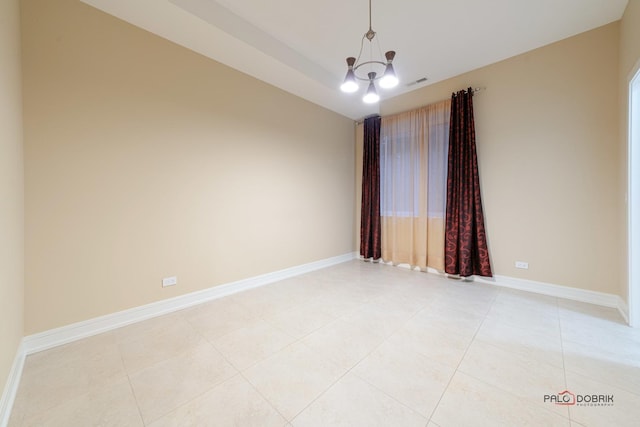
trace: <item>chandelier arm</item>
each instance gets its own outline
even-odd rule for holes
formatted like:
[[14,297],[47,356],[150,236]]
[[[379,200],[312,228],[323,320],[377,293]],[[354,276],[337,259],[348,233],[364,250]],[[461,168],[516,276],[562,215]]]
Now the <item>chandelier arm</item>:
[[[370,78],[364,78],[357,75],[356,72],[359,68],[365,65],[372,64],[380,65],[382,66],[386,66],[386,63],[381,61],[372,60],[370,61],[363,62],[355,66],[354,65],[353,72],[354,70],[354,75],[357,79],[365,81],[370,81]],[[382,78],[382,73],[378,73],[376,78],[373,80],[378,80]]]

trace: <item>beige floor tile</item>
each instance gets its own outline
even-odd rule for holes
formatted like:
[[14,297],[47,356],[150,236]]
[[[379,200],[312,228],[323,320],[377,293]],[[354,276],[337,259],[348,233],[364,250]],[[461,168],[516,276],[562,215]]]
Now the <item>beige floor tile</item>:
[[308,346],[318,354],[331,360],[344,369],[349,369],[359,362],[380,344],[385,338],[385,332],[365,325],[361,323],[348,322],[339,318],[337,321],[333,322],[305,337],[301,342]]
[[249,319],[255,316],[250,313],[248,309],[237,303],[237,299],[233,299],[229,296],[227,296],[202,303],[185,309],[178,312],[182,317],[191,323],[197,323],[201,320],[209,320],[210,316],[227,317],[238,317],[242,319]]
[[197,332],[208,340],[212,341],[221,336],[247,326],[260,320],[260,318],[253,313],[247,308],[239,304],[228,298],[223,298],[181,311],[183,317],[190,323]]
[[295,303],[286,294],[275,292],[268,286],[265,286],[253,289],[229,296],[228,298],[244,307],[253,315],[259,317],[264,317],[274,315],[282,311],[288,310],[294,307]]
[[144,426],[127,378],[124,378],[113,384],[94,389],[87,393],[73,399],[69,400],[34,417],[26,418],[22,426],[27,427],[84,427],[88,426],[115,427]]
[[320,356],[303,344],[297,343],[285,348],[274,355],[246,370],[243,374],[270,403],[283,415],[289,420],[293,418],[345,373],[345,369],[341,368],[329,360]]
[[572,421],[579,423],[586,427],[610,426],[623,427],[634,427],[638,426],[640,418],[640,395],[631,393],[608,384],[603,383],[571,372],[567,372],[567,389],[576,395],[613,395],[613,406],[594,406],[577,404],[569,407],[571,417]]
[[607,319],[579,314],[580,315],[560,316],[562,339],[583,344],[592,344],[596,342],[604,347],[614,347],[620,344],[634,343],[636,348],[640,349],[640,329],[636,328]]
[[636,394],[640,395],[640,344],[626,340],[618,340],[615,346],[603,344],[597,340],[589,344],[582,344],[564,340],[563,345],[566,372],[574,372],[599,381],[604,382]]
[[421,287],[426,285],[430,288],[432,288],[439,292],[443,291],[450,287],[452,283],[456,283],[457,281],[452,280],[443,275],[439,274],[434,274],[426,272],[418,272],[421,274],[413,274],[416,272],[412,272],[412,273],[404,277],[401,283],[405,283],[411,285],[417,285]]
[[[90,365],[101,360],[105,348],[113,348],[116,341],[114,332],[108,332],[93,336],[36,353],[29,355],[26,360],[25,373],[27,375],[31,373],[38,375],[41,371],[54,369],[66,365],[72,364],[79,365],[86,364]],[[92,365],[91,369],[96,369]]]
[[[17,404],[24,417],[31,417],[84,394],[95,388],[112,383],[126,377],[126,373],[117,347],[113,341],[102,336],[97,336],[87,340],[80,341],[27,357],[25,364],[17,398]],[[52,363],[49,368],[49,357]],[[101,345],[105,346],[99,351]]]
[[496,298],[494,305],[499,307],[502,306],[515,306],[519,307],[523,310],[530,311],[534,311],[546,315],[557,316],[558,310],[558,298],[546,295],[537,294],[520,290],[505,288],[501,288],[499,293]]
[[385,337],[388,337],[408,322],[412,314],[398,310],[390,310],[375,305],[367,304],[360,308],[342,317],[341,320],[352,325],[355,328],[362,330],[373,330]]
[[306,304],[323,294],[323,290],[318,285],[320,280],[306,275],[295,277],[268,285],[275,294],[286,295],[292,306],[298,306]]
[[488,343],[506,350],[527,356],[559,368],[564,368],[564,364],[562,348],[562,342],[559,331],[534,331],[528,328],[521,328],[494,318],[486,318],[478,331],[475,339],[481,341]]
[[24,397],[18,390],[18,393],[15,400],[8,420],[7,427],[22,427],[24,421],[25,415],[24,411],[25,409],[24,404],[26,403],[23,398]]
[[130,376],[131,384],[144,421],[148,423],[160,417],[212,388],[217,384],[237,374],[237,370],[231,366],[214,347],[203,339],[199,344],[189,351],[167,360],[160,362]]
[[325,296],[321,298],[337,304],[341,304],[347,306],[351,306],[357,308],[371,301],[380,296],[380,292],[369,291],[366,286],[358,285],[349,285],[346,281],[345,283],[333,289],[329,289]]
[[239,374],[186,404],[176,409],[148,426],[152,427],[189,427],[194,426],[207,427],[281,427],[287,424],[286,420]]
[[276,328],[263,321],[260,321],[249,326],[230,333],[216,339],[212,343],[225,357],[233,366],[239,370],[243,370],[275,353],[295,341],[295,339]]
[[425,328],[429,328],[434,327],[469,338],[471,338],[475,335],[483,321],[485,316],[454,309],[448,306],[443,305],[435,301],[417,314],[412,320],[415,322],[421,322]]
[[335,318],[339,318],[359,309],[366,304],[361,299],[349,296],[339,295],[335,296],[328,293],[313,300],[313,304],[320,306],[325,313]]
[[331,309],[328,309],[324,303],[313,302],[264,318],[266,322],[279,329],[291,336],[299,339],[309,334],[335,320],[336,318]]
[[163,335],[166,331],[171,329],[178,325],[185,324],[180,311],[152,318],[115,329],[112,333],[118,343],[123,343],[129,341],[135,341],[155,335]]
[[456,367],[462,359],[463,356],[472,339],[470,337],[466,337],[452,333],[442,329],[429,327],[422,321],[412,319],[405,326],[400,329],[389,338],[389,342],[397,346],[404,346],[431,359],[451,367]]
[[376,427],[401,426],[405,427],[426,425],[428,420],[364,381],[351,374],[347,374],[294,419],[292,423],[294,427],[301,427],[316,426],[320,427],[331,426],[337,427],[341,426],[358,427],[356,426]]
[[385,343],[372,353],[355,367],[351,372],[427,418],[431,415],[449,382],[455,369],[432,360],[401,345],[394,345]]
[[434,299],[434,294],[427,292],[423,292],[421,289],[412,287],[408,288],[405,287],[401,289],[394,288],[389,294],[377,298],[371,301],[368,305],[377,309],[406,315],[411,317],[432,303]]
[[489,291],[485,293],[484,291],[474,291],[475,283],[462,283],[450,280],[451,284],[444,291],[440,293],[434,298],[434,302],[454,310],[464,311],[474,315],[485,316],[489,311],[497,294],[497,291]]
[[557,306],[549,303],[540,303],[535,299],[528,297],[516,297],[511,291],[508,298],[503,297],[502,299],[497,298],[493,305],[487,314],[488,319],[496,321],[528,331],[552,336],[560,334],[560,323]]
[[529,400],[516,397],[498,388],[489,385],[462,373],[458,372],[454,376],[435,411],[430,419],[441,427],[458,427],[462,426],[487,427],[539,426],[552,427],[569,427],[569,419],[536,405],[532,405]]
[[521,398],[533,406],[538,405],[542,406],[547,405],[549,410],[553,410],[568,418],[567,408],[560,406],[553,406],[543,403],[544,395],[562,392],[566,387],[563,369],[543,363],[529,356],[518,353],[513,353],[480,341],[475,341],[468,350],[457,371],[459,371]]
[[618,310],[614,308],[599,306],[592,304],[576,301],[564,299],[558,299],[559,313],[561,318],[569,319],[573,318],[589,322],[597,321],[598,322],[605,321],[611,324],[626,325]]
[[127,332],[120,343],[119,348],[126,370],[130,375],[155,364],[180,354],[195,347],[202,338],[186,320],[179,316],[171,315],[171,321],[166,323],[166,327],[150,329],[146,334],[141,331]]
[[364,302],[369,302],[381,296],[388,294],[393,285],[393,281],[385,280],[385,276],[380,276],[376,277],[374,276],[359,281],[346,278],[341,281],[342,285],[341,290],[345,295],[349,295],[357,298]]

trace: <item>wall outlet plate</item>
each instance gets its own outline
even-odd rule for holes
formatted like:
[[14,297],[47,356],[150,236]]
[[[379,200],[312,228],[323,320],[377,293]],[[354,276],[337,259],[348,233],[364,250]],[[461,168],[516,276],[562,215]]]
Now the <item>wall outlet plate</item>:
[[521,269],[528,269],[528,262],[518,261],[515,262],[515,267]]
[[173,276],[171,277],[167,277],[162,279],[162,285],[163,287],[172,286],[177,284],[177,276]]

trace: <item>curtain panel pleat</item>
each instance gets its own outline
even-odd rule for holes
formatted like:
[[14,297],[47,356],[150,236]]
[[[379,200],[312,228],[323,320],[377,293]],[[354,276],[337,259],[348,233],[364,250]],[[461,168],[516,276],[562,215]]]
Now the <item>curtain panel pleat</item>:
[[465,277],[475,275],[491,277],[492,275],[483,214],[477,159],[473,110],[473,91],[470,89],[452,94],[451,106],[447,183],[447,195],[445,229],[445,272]]
[[365,118],[364,125],[363,166],[361,212],[360,243],[360,254],[363,258],[367,259],[371,258],[375,260],[381,258],[381,234],[380,201],[380,130],[381,120],[380,116]]

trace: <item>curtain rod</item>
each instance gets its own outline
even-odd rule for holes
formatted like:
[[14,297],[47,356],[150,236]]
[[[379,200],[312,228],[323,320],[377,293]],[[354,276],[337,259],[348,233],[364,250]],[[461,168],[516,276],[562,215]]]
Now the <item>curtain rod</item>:
[[[376,116],[380,114],[373,114],[366,116],[363,118],[355,121],[356,126],[357,125],[363,123],[366,118]],[[486,87],[475,87],[471,89],[474,94],[486,90]],[[447,99],[443,99],[432,102],[433,103],[441,102]],[[393,113],[396,114],[401,114],[402,112],[398,113]],[[452,92],[455,93],[457,92]],[[446,98],[449,99],[451,98]],[[422,107],[417,107],[420,108]],[[412,110],[407,110],[410,111]]]
[[[486,90],[486,87],[474,87],[476,88],[471,88],[472,93],[474,93],[474,94],[481,91]],[[453,94],[456,94],[458,92],[453,92]],[[464,91],[468,90],[466,89],[462,90]]]

